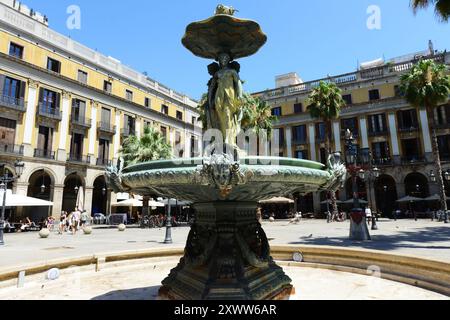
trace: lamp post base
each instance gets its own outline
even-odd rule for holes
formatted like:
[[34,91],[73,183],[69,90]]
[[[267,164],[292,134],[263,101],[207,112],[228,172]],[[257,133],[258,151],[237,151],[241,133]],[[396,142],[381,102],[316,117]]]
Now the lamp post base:
[[362,209],[354,209],[352,213],[351,212],[351,216],[350,237],[349,235],[350,240],[357,241],[370,241],[371,239],[366,218],[364,213]]
[[187,242],[184,255],[179,264],[162,283],[163,285],[159,292],[159,299],[164,300],[283,300],[289,298],[293,291],[291,280],[273,260],[270,255],[270,249],[267,237],[257,220],[256,211],[257,204],[252,202],[231,202],[196,203],[197,218],[191,229]]

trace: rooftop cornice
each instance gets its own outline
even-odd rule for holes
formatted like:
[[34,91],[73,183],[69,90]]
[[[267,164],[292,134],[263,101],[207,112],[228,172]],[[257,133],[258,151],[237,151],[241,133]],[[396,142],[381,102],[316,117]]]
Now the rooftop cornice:
[[8,27],[16,31],[15,34],[20,33],[24,33],[37,39],[50,46],[60,50],[70,56],[76,57],[82,60],[98,69],[103,69],[106,73],[134,84],[162,97],[163,100],[175,101],[194,112],[197,112],[195,108],[198,102],[163,85],[143,74],[134,70],[112,58],[97,52],[49,28],[43,24],[15,10],[0,2],[0,24]]

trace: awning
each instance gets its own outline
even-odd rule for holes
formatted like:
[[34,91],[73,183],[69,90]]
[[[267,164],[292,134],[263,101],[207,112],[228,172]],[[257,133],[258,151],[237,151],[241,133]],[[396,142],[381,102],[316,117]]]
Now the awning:
[[[114,203],[110,206],[115,207],[143,207],[143,201],[138,199],[133,198],[127,200],[115,203]],[[164,203],[158,202],[152,200],[150,201],[149,202],[149,207],[163,207],[165,206]]]
[[[353,199],[349,199],[342,203],[347,204],[353,204],[355,200],[352,198]],[[358,199],[359,204],[368,204],[368,201],[367,201],[363,199]]]
[[262,204],[291,204],[295,203],[295,201],[291,199],[287,198],[280,197],[276,197],[271,199],[265,200],[263,200],[258,203]]
[[[22,195],[14,194],[13,195],[12,190],[7,190],[6,197],[6,207],[10,208],[19,207],[48,207],[53,206],[53,203],[51,202],[35,198],[29,197]],[[0,191],[0,207],[3,203],[3,199],[4,191]]]
[[[332,201],[330,200],[326,200],[321,202],[322,205],[326,205],[327,203],[331,205],[332,203]],[[336,200],[336,204],[342,204],[343,202],[339,200]]]
[[402,203],[416,202],[423,201],[426,199],[414,197],[410,196],[406,196],[406,197],[400,199],[395,202]]
[[[439,195],[436,194],[427,198],[423,199],[425,201],[440,201],[441,199]],[[450,201],[450,197],[447,196],[446,199],[448,201]]]
[[137,199],[132,198],[127,200],[111,204],[111,207],[141,207],[143,206],[143,202]]

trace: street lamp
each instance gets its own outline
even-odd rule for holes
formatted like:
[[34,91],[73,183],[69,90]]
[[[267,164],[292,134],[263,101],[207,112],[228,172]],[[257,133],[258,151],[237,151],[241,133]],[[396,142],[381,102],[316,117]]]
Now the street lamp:
[[[448,224],[449,222],[449,215],[450,211],[448,209],[444,214],[444,223]],[[450,169],[444,173],[444,179],[448,182],[450,182]],[[447,193],[445,191],[445,187],[444,189],[444,193],[445,201],[447,201],[447,197],[446,199]]]
[[[372,154],[369,148],[361,150],[362,158],[363,163],[367,164],[369,168],[367,172],[360,168],[358,175],[361,180],[367,180],[369,189],[369,198],[368,196],[369,204],[369,208],[374,208],[372,196],[372,185],[376,179],[380,178],[380,170],[376,167],[372,169]],[[372,230],[378,230],[378,227],[376,223],[377,217],[377,209],[372,214]]]
[[23,173],[25,165],[22,161],[17,160],[14,164],[16,174],[17,178],[13,176],[10,177],[6,172],[6,165],[4,164],[0,165],[4,172],[3,177],[0,177],[1,185],[0,183],[0,188],[3,192],[3,198],[1,214],[0,219],[0,245],[5,245],[3,237],[5,224],[6,199],[7,193],[7,187],[8,183],[14,182],[16,179],[20,178]]
[[166,222],[166,232],[164,244],[171,244],[173,243],[171,231],[172,227],[171,216],[171,208],[170,199],[168,199],[168,212]]
[[437,180],[437,178],[433,170],[431,170],[430,174],[430,178],[431,182],[435,183]]
[[[358,152],[353,135],[351,131],[347,129],[345,136],[346,148],[346,159],[347,169],[351,174],[352,178],[353,204],[353,208],[351,216],[350,239],[360,241],[371,240],[370,234],[368,228],[365,217],[364,211],[360,208],[360,204],[358,192],[358,186],[357,181],[358,177],[364,176],[365,174],[362,168],[358,167],[357,160]],[[361,155],[362,160],[364,160],[364,155]]]

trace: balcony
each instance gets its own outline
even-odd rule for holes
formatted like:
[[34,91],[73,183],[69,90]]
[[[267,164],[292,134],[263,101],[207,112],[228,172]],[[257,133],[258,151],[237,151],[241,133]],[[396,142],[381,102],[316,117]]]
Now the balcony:
[[136,134],[135,129],[131,128],[125,128],[121,129],[121,136],[124,137],[135,136]]
[[80,154],[68,154],[68,159],[67,161],[72,163],[85,164],[90,164],[90,156],[84,156]]
[[388,135],[388,131],[387,130],[383,130],[381,131],[369,131],[368,133],[369,137],[375,137],[384,136]]
[[91,119],[74,115],[71,115],[71,124],[74,126],[80,127],[81,128],[88,129],[92,127],[92,123]]
[[98,166],[107,167],[112,166],[112,161],[107,159],[99,158],[97,158],[96,165]]
[[112,125],[108,122],[98,122],[98,130],[99,132],[111,135],[115,135],[116,133],[116,126]]
[[389,166],[393,164],[393,163],[392,159],[388,158],[380,158],[378,159],[373,159],[372,163],[376,166]]
[[401,160],[402,164],[407,165],[423,164],[427,162],[426,161],[425,157],[421,156],[417,156],[416,155],[412,156],[406,156],[401,158]]
[[23,98],[18,98],[2,95],[0,95],[0,105],[4,107],[15,111],[24,112],[26,111],[25,102]]
[[409,133],[418,132],[419,130],[419,126],[417,125],[413,125],[415,126],[407,127],[399,127],[399,132],[404,133]]
[[15,155],[23,156],[24,152],[24,146],[22,145],[14,145],[4,144],[0,144],[0,154],[4,154]]
[[434,124],[433,127],[435,130],[448,129],[450,128],[450,123],[441,123],[439,124]]
[[50,150],[36,149],[34,151],[34,157],[37,158],[47,159],[51,160],[55,160],[55,152]]
[[307,145],[308,143],[307,139],[306,138],[306,137],[302,138],[295,138],[292,140],[292,144],[295,146],[303,145]]
[[50,119],[60,121],[62,120],[62,116],[60,111],[59,108],[56,108],[51,106],[47,104],[39,103],[37,112],[38,116],[44,117]]

